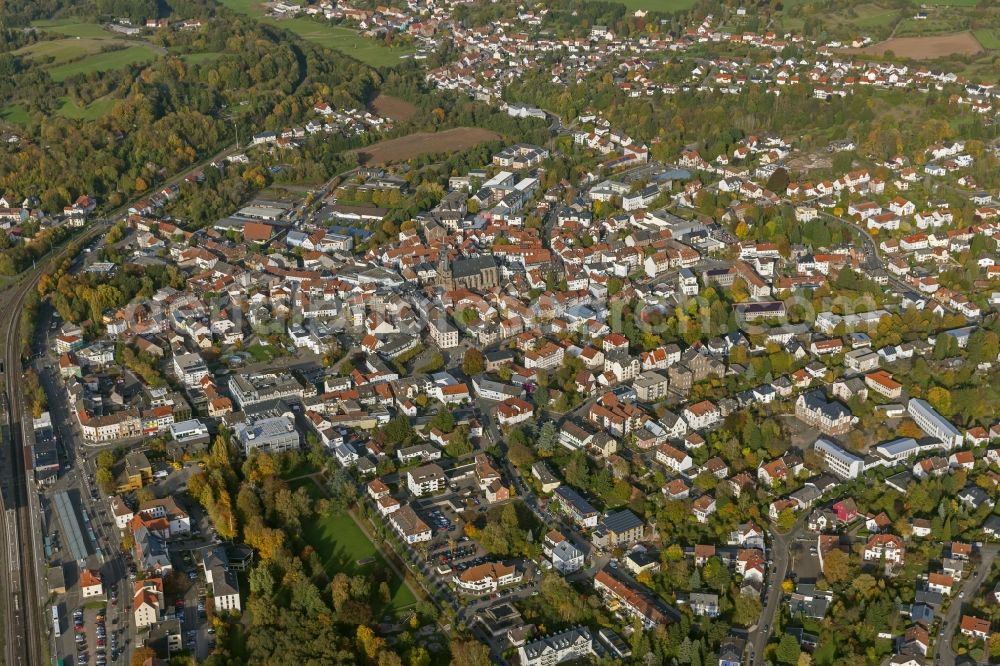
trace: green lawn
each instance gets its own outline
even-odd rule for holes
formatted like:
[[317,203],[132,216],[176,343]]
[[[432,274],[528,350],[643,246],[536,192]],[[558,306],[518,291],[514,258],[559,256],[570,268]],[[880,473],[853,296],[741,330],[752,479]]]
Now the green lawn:
[[958,32],[966,29],[967,25],[962,16],[932,16],[928,19],[920,20],[908,18],[900,22],[894,35],[895,37],[918,36]]
[[[327,573],[331,576],[341,572],[351,575],[367,573],[378,564],[388,568],[377,550],[350,516],[344,513],[325,515],[304,527],[305,538],[324,560]],[[389,584],[393,594],[387,608],[397,613],[415,604],[416,599],[413,593],[403,581],[396,579]],[[361,566],[358,561],[374,560]]]
[[[15,54],[31,60],[43,60],[52,78],[60,82],[73,75],[107,71],[137,64],[148,63],[157,57],[156,51],[149,45],[126,39],[105,30],[100,24],[69,19],[34,21],[33,26],[52,35],[63,35],[64,38],[39,42],[16,50]],[[124,47],[116,51],[105,51],[111,44]]]
[[50,65],[57,65],[97,54],[110,44],[115,43],[128,44],[123,40],[114,40],[91,38],[66,38],[34,43],[17,50],[14,54],[32,60],[38,60]]
[[258,343],[247,348],[243,349],[244,352],[250,354],[256,362],[270,361],[286,354],[285,350],[281,347],[277,345],[262,345]]
[[79,106],[67,97],[62,98],[63,103],[58,112],[61,115],[68,118],[82,120],[93,120],[104,116],[110,113],[116,102],[115,98],[107,97],[99,98],[88,105],[83,107]]
[[872,8],[875,10],[867,14],[859,12],[859,17],[853,21],[854,25],[863,28],[871,28],[886,27],[892,24],[898,14],[898,10],[886,10],[879,8]]
[[364,36],[350,28],[322,23],[316,20],[301,17],[279,21],[267,20],[275,25],[288,30],[307,40],[327,48],[339,51],[366,64],[375,67],[392,66],[398,64],[402,56],[412,54],[414,50],[401,47],[388,47]]
[[31,118],[27,108],[19,104],[16,104],[3,107],[0,111],[0,115],[5,121],[21,125],[29,125],[31,122]]
[[250,14],[255,13],[260,13],[261,0],[219,0],[219,3],[228,8],[238,12]]
[[308,485],[307,490],[312,494],[315,489],[315,485],[310,478],[298,478],[319,473],[321,470],[310,463],[307,456],[303,455],[295,466],[281,476],[286,479],[294,479],[290,484],[294,490],[301,486]]
[[[267,23],[288,30],[305,39],[324,47],[341,52],[364,63],[374,67],[392,66],[398,64],[402,56],[414,54],[414,49],[402,47],[389,47],[362,35],[352,28],[330,24],[312,18],[302,17],[279,20],[266,16],[260,8],[259,0],[220,0],[221,4],[234,11],[251,15]],[[694,0],[660,0],[672,3],[677,2],[692,4]],[[654,0],[644,0],[650,2]]]
[[1000,29],[981,29],[973,31],[973,33],[976,38],[985,49],[994,50],[1000,49]]
[[[306,477],[304,478],[296,478],[288,483],[289,488],[294,492],[303,487],[313,501],[317,501],[322,498],[322,493],[316,483],[312,478]],[[294,474],[286,474],[284,478],[291,478],[295,476]]]
[[611,0],[624,5],[630,11],[643,10],[670,13],[689,9],[695,5],[696,0]]
[[923,5],[932,6],[945,6],[968,7],[973,7],[979,4],[979,0],[911,0],[912,3],[917,6]]
[[112,39],[113,35],[97,23],[89,22],[83,22],[73,19],[56,19],[54,20],[42,20],[33,22],[32,25],[41,30],[73,37],[101,39]]
[[155,59],[156,55],[149,49],[143,46],[133,46],[125,49],[92,55],[77,61],[53,67],[48,70],[54,81],[61,81],[75,75],[114,70],[137,64],[145,64]]

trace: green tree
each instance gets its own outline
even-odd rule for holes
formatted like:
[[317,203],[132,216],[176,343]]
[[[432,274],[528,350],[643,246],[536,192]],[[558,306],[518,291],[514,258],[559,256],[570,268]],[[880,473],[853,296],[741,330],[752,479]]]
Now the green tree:
[[539,430],[536,442],[536,448],[539,454],[543,457],[551,456],[555,451],[558,444],[559,435],[555,423],[551,421],[546,421]]
[[451,433],[455,428],[455,419],[453,414],[446,408],[441,408],[430,421],[430,427],[438,429],[445,433]]
[[759,620],[762,609],[761,602],[759,598],[753,595],[738,594],[734,601],[733,622],[738,625],[747,627],[755,623]]
[[797,666],[801,649],[798,642],[794,636],[786,633],[782,637],[775,651],[775,657],[778,663],[788,666]]

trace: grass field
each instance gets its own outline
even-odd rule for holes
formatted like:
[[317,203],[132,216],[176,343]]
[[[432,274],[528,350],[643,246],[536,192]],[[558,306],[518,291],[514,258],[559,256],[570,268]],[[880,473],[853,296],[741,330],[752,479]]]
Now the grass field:
[[35,43],[17,50],[14,54],[32,60],[38,60],[53,66],[100,53],[102,49],[111,44],[117,43],[126,44],[125,40],[113,40],[93,38],[67,38]]
[[260,6],[261,4],[260,0],[219,0],[219,3],[228,8],[241,13],[246,13],[248,14],[261,12]]
[[330,49],[339,51],[349,56],[374,67],[392,66],[399,63],[401,56],[413,54],[413,49],[398,47],[388,47],[361,35],[351,28],[326,24],[307,18],[297,18],[280,21],[273,21],[274,24],[290,31],[309,41]]
[[[304,17],[280,20],[273,19],[265,15],[258,0],[220,0],[221,4],[236,12],[252,15],[265,22],[290,31],[307,40],[329,49],[339,51],[366,64],[375,67],[392,66],[399,63],[400,57],[415,53],[412,49],[401,47],[388,47],[360,34],[355,30],[347,27],[334,25]],[[687,1],[689,0],[668,0],[672,2]]]
[[82,22],[72,19],[57,19],[55,20],[43,20],[33,22],[32,26],[44,31],[74,37],[101,39],[113,39],[112,35],[99,24],[90,22]]
[[968,23],[962,16],[949,14],[950,15],[934,16],[924,20],[917,20],[913,18],[907,18],[901,21],[895,32],[895,37],[917,36],[959,32],[967,28]]
[[270,361],[286,354],[285,350],[281,347],[277,345],[263,345],[258,343],[242,350],[251,355],[256,362],[261,362]]
[[145,64],[155,59],[156,55],[149,49],[143,46],[134,46],[124,49],[92,55],[80,60],[53,67],[48,70],[51,77],[56,81],[62,81],[72,76],[114,70],[137,64]]
[[19,104],[14,104],[0,108],[0,117],[7,122],[23,125],[27,125],[31,123],[31,119],[27,108]]
[[630,11],[640,10],[670,13],[689,9],[696,4],[696,0],[611,0],[624,5]]
[[886,9],[878,6],[868,6],[866,11],[858,11],[859,16],[851,22],[860,28],[872,28],[887,27],[891,25],[896,18],[898,14],[897,10]]
[[[73,75],[107,71],[152,61],[157,55],[152,46],[121,38],[105,30],[97,23],[68,20],[36,21],[33,26],[45,32],[66,37],[35,43],[15,51],[16,55],[32,60],[38,60],[44,63],[53,79],[60,82]],[[115,51],[104,51],[111,45],[124,47]]]
[[99,98],[88,105],[83,107],[79,106],[67,97],[62,98],[63,103],[58,112],[61,115],[68,118],[82,120],[93,120],[102,117],[110,112],[114,106],[116,100],[110,97]]
[[973,7],[979,4],[979,0],[910,0],[916,6],[924,5],[931,6],[944,6],[967,7]]
[[1000,50],[1000,29],[982,29],[973,31],[973,34],[983,47],[990,50]]
[[[351,575],[367,573],[376,566],[388,567],[376,548],[349,515],[342,513],[324,515],[304,527],[305,538],[319,554],[324,561],[324,566],[329,577],[341,572]],[[392,596],[385,610],[389,610],[397,613],[417,603],[413,593],[403,581],[394,578],[390,585]],[[309,494],[316,497],[315,485],[309,478],[290,483],[293,488],[311,486],[315,489]]]

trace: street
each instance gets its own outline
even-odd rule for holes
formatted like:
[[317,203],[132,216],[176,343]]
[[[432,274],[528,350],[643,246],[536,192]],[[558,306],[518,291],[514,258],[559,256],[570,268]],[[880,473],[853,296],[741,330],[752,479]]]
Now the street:
[[769,640],[772,632],[775,618],[783,598],[782,582],[787,578],[792,545],[804,530],[806,515],[802,514],[798,519],[792,529],[786,534],[781,534],[771,529],[769,533],[771,540],[770,552],[772,567],[767,579],[767,587],[762,612],[757,624],[749,633],[749,659],[751,664],[763,664],[763,651]]
[[944,666],[953,666],[956,662],[955,654],[952,645],[952,640],[958,629],[964,604],[971,601],[976,595],[981,585],[991,571],[993,562],[1000,551],[1000,544],[991,543],[983,545],[980,551],[981,561],[975,568],[974,573],[962,582],[958,593],[951,597],[948,609],[939,626],[939,632],[934,641],[934,648],[932,654],[935,658],[935,662]]

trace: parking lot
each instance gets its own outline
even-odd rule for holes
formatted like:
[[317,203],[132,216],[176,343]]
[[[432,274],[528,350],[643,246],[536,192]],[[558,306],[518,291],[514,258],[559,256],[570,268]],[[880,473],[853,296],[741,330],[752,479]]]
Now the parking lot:
[[123,630],[119,625],[116,616],[111,619],[112,624],[108,624],[108,606],[92,603],[74,610],[71,620],[76,649],[76,663],[82,666],[89,664],[100,666],[119,661]]
[[457,529],[457,525],[445,515],[444,510],[438,508],[434,508],[424,512],[424,516],[434,534],[450,532],[455,532]]

